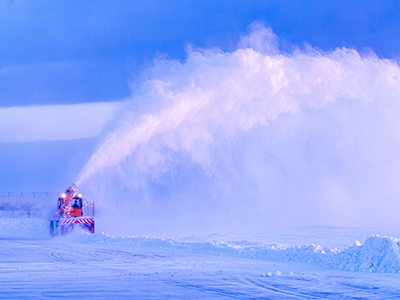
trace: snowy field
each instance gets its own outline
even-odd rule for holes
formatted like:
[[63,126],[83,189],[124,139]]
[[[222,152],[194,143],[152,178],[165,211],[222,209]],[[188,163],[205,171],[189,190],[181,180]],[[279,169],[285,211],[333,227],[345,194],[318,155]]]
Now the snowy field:
[[317,227],[291,229],[268,233],[257,233],[240,236],[221,234],[173,239],[142,237],[113,237],[101,232],[91,236],[77,231],[66,237],[48,238],[47,221],[43,219],[23,218],[1,218],[0,223],[0,299],[58,298],[90,299],[283,299],[400,299],[400,263],[399,241],[392,238],[371,236],[375,234],[399,236],[399,232],[387,230]]

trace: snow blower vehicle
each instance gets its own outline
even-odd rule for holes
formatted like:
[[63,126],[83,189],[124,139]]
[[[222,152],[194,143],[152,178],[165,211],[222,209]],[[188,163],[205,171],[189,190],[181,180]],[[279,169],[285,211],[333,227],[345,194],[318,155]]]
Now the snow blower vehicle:
[[72,231],[75,225],[94,235],[95,230],[94,213],[94,202],[88,202],[86,198],[82,198],[82,194],[77,194],[78,188],[74,183],[58,198],[57,205],[57,210],[54,217],[50,223],[50,232],[52,236],[59,235],[64,235]]

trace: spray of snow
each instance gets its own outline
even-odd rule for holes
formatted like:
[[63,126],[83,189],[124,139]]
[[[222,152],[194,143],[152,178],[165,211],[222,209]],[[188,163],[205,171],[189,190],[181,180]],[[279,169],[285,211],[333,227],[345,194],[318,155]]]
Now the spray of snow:
[[145,235],[166,230],[173,232],[198,229],[211,230],[265,228],[275,225],[303,225],[314,224],[337,225],[375,225],[373,221],[392,225],[400,223],[393,213],[398,206],[395,202],[400,192],[396,179],[400,173],[399,142],[400,124],[398,116],[400,112],[400,70],[395,62],[378,58],[372,53],[363,56],[351,49],[337,49],[326,53],[307,46],[289,53],[280,53],[278,39],[271,30],[255,23],[251,34],[243,38],[235,52],[223,52],[218,49],[190,49],[186,60],[182,62],[161,58],[145,71],[141,80],[132,85],[133,92],[125,111],[115,122],[109,133],[78,176],[77,183],[84,192],[97,199],[104,223]]

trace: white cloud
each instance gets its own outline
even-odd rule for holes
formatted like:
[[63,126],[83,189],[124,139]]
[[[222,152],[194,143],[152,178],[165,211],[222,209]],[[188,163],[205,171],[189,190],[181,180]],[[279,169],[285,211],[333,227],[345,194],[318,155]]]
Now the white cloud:
[[97,136],[108,121],[113,119],[115,113],[122,108],[122,102],[105,102],[103,103],[91,103],[68,105],[34,106],[18,107],[0,108],[0,142],[29,142],[41,140],[69,140]]

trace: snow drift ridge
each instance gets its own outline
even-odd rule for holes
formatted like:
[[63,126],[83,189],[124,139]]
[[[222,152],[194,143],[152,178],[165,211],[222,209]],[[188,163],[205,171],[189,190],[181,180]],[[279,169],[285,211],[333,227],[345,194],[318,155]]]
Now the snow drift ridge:
[[81,242],[101,243],[113,245],[122,245],[154,249],[161,249],[213,255],[227,255],[255,259],[270,260],[274,261],[304,263],[319,265],[329,269],[381,273],[400,273],[400,240],[392,237],[370,236],[363,245],[356,241],[353,246],[341,251],[336,248],[322,247],[314,244],[308,245],[287,247],[286,248],[275,245],[263,246],[241,246],[218,242],[214,241],[210,242],[187,242],[174,239],[166,239],[146,237],[115,237],[102,233],[104,234],[88,235],[82,236]]

